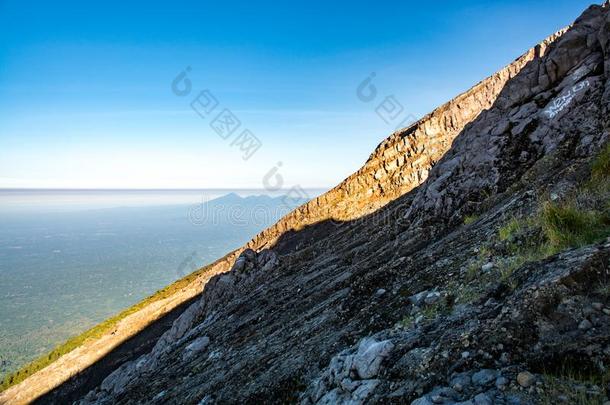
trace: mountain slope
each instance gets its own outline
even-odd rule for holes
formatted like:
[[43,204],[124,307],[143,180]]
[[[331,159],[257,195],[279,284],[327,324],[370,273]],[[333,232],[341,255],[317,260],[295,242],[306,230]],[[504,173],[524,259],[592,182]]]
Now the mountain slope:
[[[139,401],[164,403],[269,402],[337,403],[350,401],[440,403],[471,400],[481,403],[541,402],[546,396],[578,394],[553,392],[552,380],[569,391],[572,377],[562,369],[603,376],[609,357],[610,330],[607,289],[610,243],[591,244],[608,236],[607,172],[590,172],[590,163],[608,139],[610,13],[608,7],[592,6],[569,29],[550,38],[503,71],[383,143],[360,171],[323,197],[299,209],[249,245],[263,251],[244,250],[230,273],[214,278],[206,285],[201,301],[191,307],[157,343],[152,352],[114,372],[82,402],[109,403]],[[588,395],[604,395],[599,384]],[[529,389],[535,379],[545,388]],[[469,225],[461,225],[466,214],[472,216]],[[605,167],[603,154],[595,167]]]
[[571,27],[551,37],[503,70],[382,143],[363,167],[333,190],[298,209],[215,266],[214,276],[205,286],[201,299],[187,309],[147,354],[122,365],[79,402],[84,403],[364,403],[539,403],[557,403],[563,395],[572,404],[582,395],[603,402],[610,361],[610,242],[609,169],[610,152],[606,147],[610,133],[610,5],[590,7]]

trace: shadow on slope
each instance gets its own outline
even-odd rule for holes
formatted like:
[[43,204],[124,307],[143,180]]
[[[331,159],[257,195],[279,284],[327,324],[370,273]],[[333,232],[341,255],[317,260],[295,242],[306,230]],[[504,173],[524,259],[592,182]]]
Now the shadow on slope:
[[72,403],[100,384],[104,378],[126,361],[132,360],[151,350],[158,339],[188,307],[200,298],[197,296],[186,301],[164,316],[149,325],[133,337],[124,342],[107,354],[104,358],[72,377],[63,384],[38,398],[32,403],[39,404]]

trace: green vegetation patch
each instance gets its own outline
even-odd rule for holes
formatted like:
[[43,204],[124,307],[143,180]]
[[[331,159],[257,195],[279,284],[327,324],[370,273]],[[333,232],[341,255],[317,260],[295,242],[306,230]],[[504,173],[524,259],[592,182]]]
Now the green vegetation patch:
[[513,218],[506,224],[499,229],[498,234],[500,241],[508,241],[517,234],[523,229],[524,225],[523,221]]
[[540,218],[540,223],[552,251],[559,251],[571,247],[577,247],[587,245],[596,242],[610,233],[610,217],[604,212],[600,212],[593,210],[584,210],[578,206],[576,202],[574,200],[564,203],[554,203],[548,202],[543,205]]
[[447,295],[440,298],[438,302],[429,305],[425,305],[419,310],[406,316],[401,321],[397,322],[397,326],[406,329],[412,327],[415,322],[420,322],[431,321],[440,316],[447,315],[451,310],[454,304],[455,297],[452,295]]
[[604,149],[600,152],[592,164],[592,177],[593,181],[597,181],[601,180],[610,176],[610,143],[608,143]]
[[[527,218],[512,218],[498,229],[497,239],[504,243],[508,256],[494,259],[495,268],[501,280],[513,290],[518,286],[513,276],[514,271],[526,264],[541,260],[570,248],[586,246],[600,241],[610,236],[610,145],[604,148],[591,164],[591,175],[589,180],[564,198],[555,198],[555,202],[547,198],[541,203],[537,213]],[[470,281],[477,278],[478,270],[482,260],[477,260],[468,270],[466,279]]]
[[469,225],[477,221],[479,217],[480,216],[474,215],[468,215],[464,217],[464,223],[465,225]]

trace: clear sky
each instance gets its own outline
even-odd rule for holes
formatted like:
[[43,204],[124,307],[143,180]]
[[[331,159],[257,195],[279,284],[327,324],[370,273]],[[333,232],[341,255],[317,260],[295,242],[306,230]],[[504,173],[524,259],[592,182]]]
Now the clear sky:
[[[262,178],[279,162],[284,186],[331,187],[360,167],[378,143],[391,133],[396,125],[384,122],[375,112],[376,103],[391,94],[404,108],[403,115],[421,116],[507,64],[530,47],[572,21],[591,3],[579,0],[451,1],[315,1],[108,1],[88,2],[0,0],[0,187],[129,188],[262,188]],[[225,141],[210,126],[211,121],[227,107],[242,124]],[[206,88],[218,102],[216,109],[203,119],[191,109],[190,102]],[[263,145],[247,161],[234,142],[244,129],[248,129]],[[373,71],[376,75],[373,82],[379,93],[377,99],[367,104],[355,96],[358,85]],[[172,80],[188,66],[192,92],[180,97],[172,92]]]

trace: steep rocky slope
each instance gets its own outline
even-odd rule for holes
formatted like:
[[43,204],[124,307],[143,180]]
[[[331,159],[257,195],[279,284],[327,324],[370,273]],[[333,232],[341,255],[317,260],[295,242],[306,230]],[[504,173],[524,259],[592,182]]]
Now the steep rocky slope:
[[205,286],[201,298],[181,315],[148,353],[121,366],[79,402],[84,403],[354,403],[579,403],[606,402],[610,359],[610,244],[610,218],[607,144],[610,133],[610,5],[590,7],[571,27],[547,39],[506,68],[404,130],[394,134],[379,146],[364,167],[330,192],[305,205],[217,265],[214,276]]

